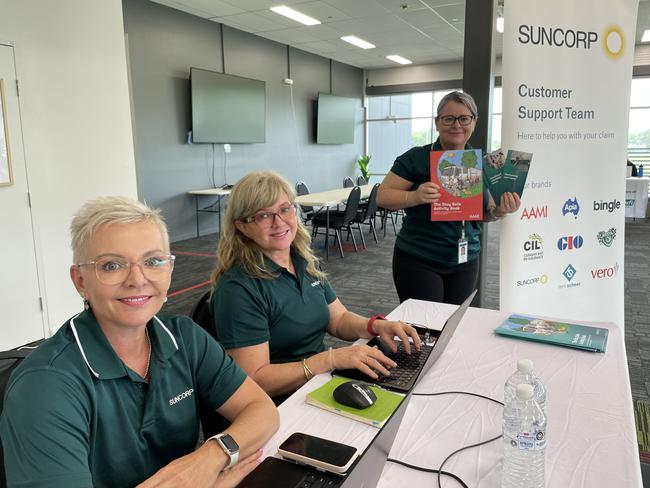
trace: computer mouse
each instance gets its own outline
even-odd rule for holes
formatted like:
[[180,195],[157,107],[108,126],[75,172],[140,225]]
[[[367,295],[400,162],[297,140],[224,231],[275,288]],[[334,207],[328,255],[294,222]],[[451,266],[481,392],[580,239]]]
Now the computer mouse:
[[333,393],[334,398],[337,402],[350,407],[360,409],[364,409],[369,407],[374,404],[377,398],[375,394],[368,385],[359,382],[349,381],[338,386]]

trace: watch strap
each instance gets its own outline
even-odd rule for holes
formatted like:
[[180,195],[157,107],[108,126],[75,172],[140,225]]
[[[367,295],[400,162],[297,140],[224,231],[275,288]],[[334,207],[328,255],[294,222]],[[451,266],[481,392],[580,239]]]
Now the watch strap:
[[224,443],[221,438],[227,435],[232,439],[232,437],[228,434],[222,433],[213,436],[207,439],[207,441],[211,440],[215,440],[219,446],[228,457],[229,459],[229,464],[223,469],[228,469],[235,465],[238,461],[239,457],[239,449],[234,452],[230,451],[228,447]]

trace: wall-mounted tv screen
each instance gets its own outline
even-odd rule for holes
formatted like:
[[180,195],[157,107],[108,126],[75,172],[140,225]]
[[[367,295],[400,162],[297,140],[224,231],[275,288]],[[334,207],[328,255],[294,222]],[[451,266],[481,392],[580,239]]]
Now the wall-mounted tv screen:
[[354,143],[355,119],[355,113],[358,103],[358,99],[336,96],[319,92],[317,107],[316,140],[317,144],[345,144]]
[[195,68],[191,68],[190,76],[192,120],[192,138],[194,143],[265,143],[265,121],[266,111],[265,82],[233,75]]

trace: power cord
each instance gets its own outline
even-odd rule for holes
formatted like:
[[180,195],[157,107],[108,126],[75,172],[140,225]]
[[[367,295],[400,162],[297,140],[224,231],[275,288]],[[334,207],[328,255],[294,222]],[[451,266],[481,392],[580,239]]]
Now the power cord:
[[[467,484],[458,476],[452,473],[443,470],[444,465],[455,455],[465,450],[481,446],[497,440],[503,436],[499,435],[484,441],[463,447],[454,451],[446,457],[440,465],[439,469],[428,468],[412,465],[396,459],[388,458],[387,461],[402,465],[409,468],[425,472],[437,473],[437,480],[438,488],[441,488],[441,475],[449,476],[456,480],[459,484],[465,488],[469,488]],[[454,394],[466,395],[473,396],[488,400],[503,406],[504,403],[493,398],[476,393],[460,391],[450,391],[446,392],[426,393],[412,393],[413,396],[436,396]]]

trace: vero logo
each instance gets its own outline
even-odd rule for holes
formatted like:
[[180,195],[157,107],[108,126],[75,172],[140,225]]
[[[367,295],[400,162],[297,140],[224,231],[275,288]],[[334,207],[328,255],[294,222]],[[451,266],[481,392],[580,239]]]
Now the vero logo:
[[619,266],[617,262],[614,266],[608,267],[599,268],[591,270],[591,274],[593,279],[611,278],[617,275],[619,268]]

